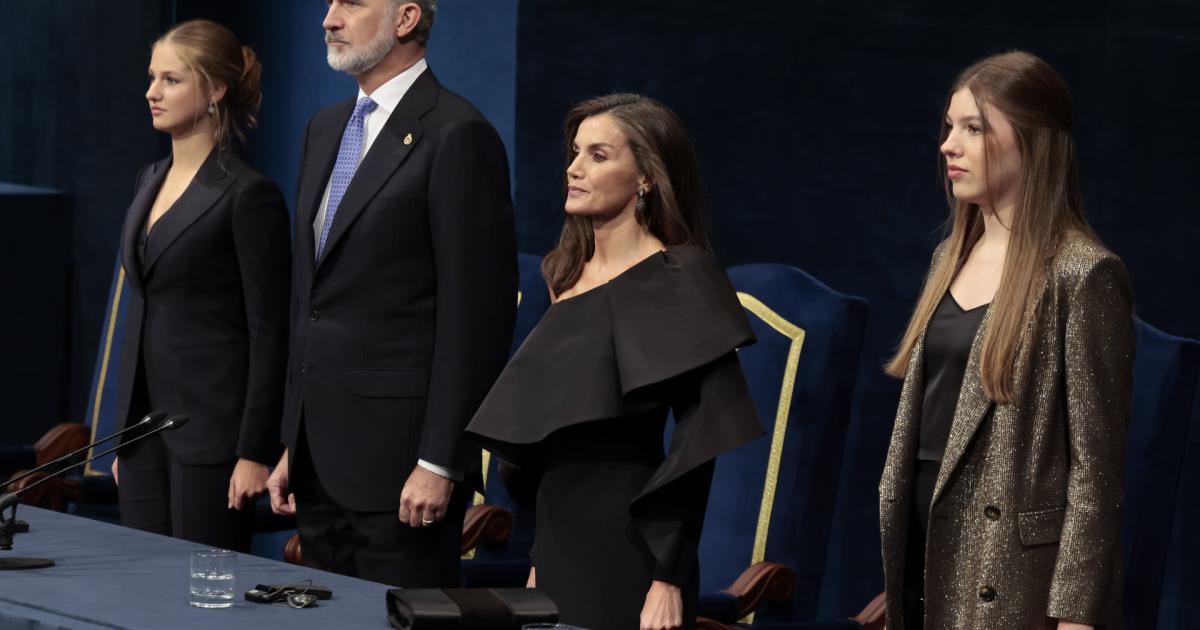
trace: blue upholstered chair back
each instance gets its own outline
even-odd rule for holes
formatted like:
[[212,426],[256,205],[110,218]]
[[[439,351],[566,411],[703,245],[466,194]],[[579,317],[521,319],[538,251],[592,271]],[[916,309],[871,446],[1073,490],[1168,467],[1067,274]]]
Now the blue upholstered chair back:
[[[475,551],[475,560],[501,560],[528,559],[534,534],[534,519],[531,513],[519,507],[512,499],[500,478],[497,469],[498,461],[485,452],[484,459],[486,497],[476,496],[476,500],[503,508],[513,513],[514,519],[512,534],[505,545],[481,544]],[[542,256],[527,254],[518,254],[519,278],[518,309],[510,355],[518,349],[549,307],[549,294],[541,273]]]
[[1124,617],[1126,628],[1183,628],[1196,621],[1200,612],[1194,589],[1200,585],[1200,544],[1190,532],[1200,511],[1196,504],[1200,485],[1200,390],[1200,342],[1168,335],[1136,319],[1137,351],[1134,370],[1133,410],[1126,452],[1126,497],[1123,535],[1124,553]]
[[761,560],[785,563],[798,572],[797,588],[791,605],[760,609],[756,620],[810,620],[815,615],[845,438],[868,311],[867,301],[838,293],[799,269],[777,264],[747,264],[727,270],[759,341],[738,353],[767,436],[718,458],[701,543],[701,594],[729,587],[742,571]]
[[[117,406],[120,354],[124,320],[130,289],[118,256],[113,272],[95,363],[89,396],[87,414],[83,422],[91,428],[93,439],[112,434],[118,430]],[[109,475],[114,456],[110,454],[92,462],[85,467],[85,476]],[[106,443],[95,452],[106,450],[116,444]]]

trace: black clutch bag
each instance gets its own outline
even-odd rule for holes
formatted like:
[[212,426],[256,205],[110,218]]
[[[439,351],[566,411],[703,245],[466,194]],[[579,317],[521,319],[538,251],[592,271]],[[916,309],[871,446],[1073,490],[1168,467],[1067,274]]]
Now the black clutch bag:
[[444,589],[390,589],[386,596],[389,625],[400,630],[520,630],[522,625],[532,623],[555,623],[559,617],[557,607],[549,597],[535,589],[519,588],[475,589],[448,588]]

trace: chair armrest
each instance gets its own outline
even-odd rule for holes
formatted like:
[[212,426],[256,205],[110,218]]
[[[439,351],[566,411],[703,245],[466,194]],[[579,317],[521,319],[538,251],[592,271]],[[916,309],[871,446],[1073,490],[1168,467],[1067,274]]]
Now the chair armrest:
[[765,602],[778,604],[788,602],[792,597],[796,586],[797,576],[794,570],[781,563],[765,561],[754,564],[745,570],[725,592],[734,595],[738,601],[738,619],[742,618],[754,611]]
[[[81,485],[78,479],[68,478],[55,478],[44,483],[21,497],[21,503],[60,512],[65,512],[69,503],[78,501],[81,491]],[[17,482],[8,485],[6,492],[19,492],[48,477],[50,473],[44,472],[38,472]]]
[[40,466],[85,446],[89,443],[91,435],[90,429],[86,425],[79,423],[59,423],[46,432],[33,446],[36,458],[36,465]]
[[868,603],[860,613],[851,619],[861,624],[865,630],[885,630],[886,626],[886,593],[880,593]]
[[286,541],[284,545],[283,556],[286,562],[294,565],[303,566],[303,561],[299,537],[298,533],[293,533]]
[[497,544],[507,542],[512,532],[514,518],[512,513],[500,507],[484,504],[472,506],[467,510],[464,521],[460,549],[460,554],[466,554],[482,542]]

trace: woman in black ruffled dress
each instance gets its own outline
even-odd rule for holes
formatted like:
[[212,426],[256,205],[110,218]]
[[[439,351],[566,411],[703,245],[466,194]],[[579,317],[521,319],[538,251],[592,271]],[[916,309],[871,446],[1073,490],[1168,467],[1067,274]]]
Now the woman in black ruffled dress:
[[[537,521],[530,581],[557,602],[561,621],[597,630],[694,628],[699,572],[697,549],[716,456],[763,434],[735,350],[755,340],[730,282],[709,251],[702,221],[703,201],[694,152],[679,118],[657,100],[619,93],[587,101],[574,108],[567,117],[566,222],[557,247],[547,255],[542,268],[554,303],[508,364],[466,430],[504,461],[505,478],[515,497],[535,507]],[[669,410],[676,419],[670,445],[664,450],[664,431]]]

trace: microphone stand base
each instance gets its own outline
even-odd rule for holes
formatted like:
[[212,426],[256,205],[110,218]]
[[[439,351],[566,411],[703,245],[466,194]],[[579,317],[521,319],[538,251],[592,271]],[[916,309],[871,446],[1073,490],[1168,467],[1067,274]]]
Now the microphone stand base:
[[0,558],[0,571],[17,570],[35,569],[52,567],[56,564],[53,560],[41,558]]

